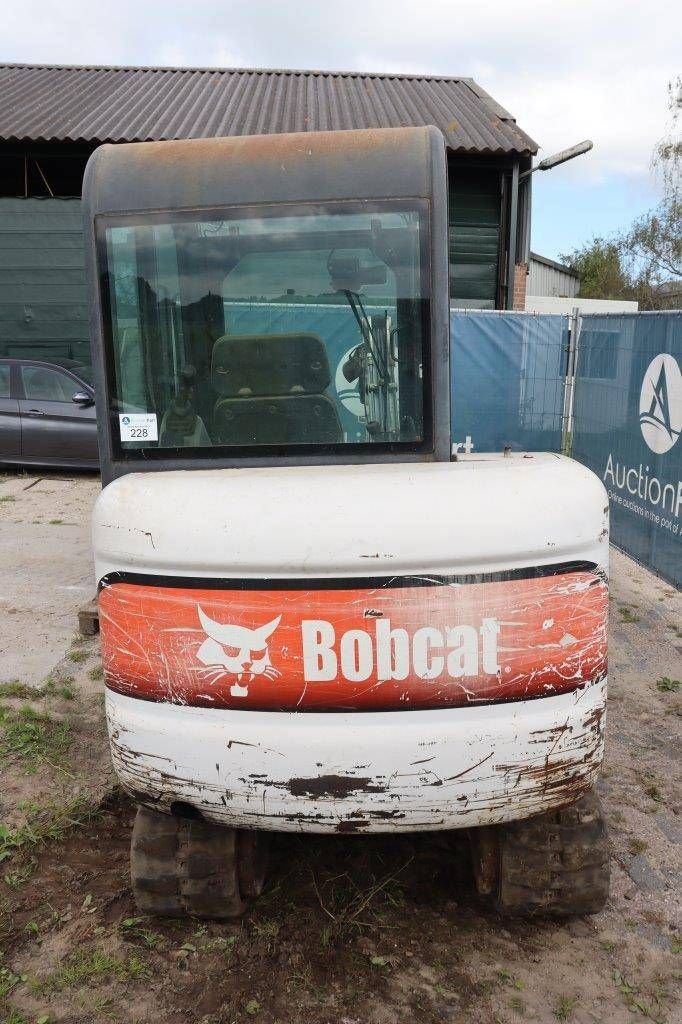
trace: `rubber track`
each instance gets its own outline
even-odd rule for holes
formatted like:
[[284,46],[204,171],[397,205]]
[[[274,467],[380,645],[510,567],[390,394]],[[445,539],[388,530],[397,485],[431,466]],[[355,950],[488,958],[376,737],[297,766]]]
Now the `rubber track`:
[[247,907],[241,895],[238,878],[236,847],[238,836],[237,830],[218,827],[202,821],[175,817],[139,807],[135,821],[131,845],[131,874],[135,900],[140,911],[159,916],[189,916],[219,920],[239,917]]
[[609,893],[610,864],[607,832],[599,798],[592,790],[573,805],[526,820],[512,823],[499,828],[499,863],[498,886],[494,902],[499,912],[510,915],[548,915],[561,917],[596,913],[603,908]]

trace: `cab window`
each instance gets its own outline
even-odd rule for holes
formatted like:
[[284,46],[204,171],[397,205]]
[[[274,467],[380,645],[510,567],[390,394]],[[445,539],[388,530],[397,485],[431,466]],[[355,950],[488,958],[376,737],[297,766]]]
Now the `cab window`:
[[424,392],[427,385],[429,296],[427,203],[418,200],[399,203],[345,204],[289,210],[264,208],[195,217],[128,219],[104,226],[105,265],[103,276],[110,409],[116,449],[129,458],[173,447],[181,455],[193,449],[274,451],[366,445],[419,448],[431,442]]

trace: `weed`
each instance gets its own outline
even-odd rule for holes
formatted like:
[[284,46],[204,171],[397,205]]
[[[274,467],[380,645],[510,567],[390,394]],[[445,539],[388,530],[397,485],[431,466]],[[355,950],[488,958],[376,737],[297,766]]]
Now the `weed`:
[[31,687],[17,680],[0,683],[0,697],[33,701],[47,697],[61,696],[65,699],[72,699],[76,695],[69,685],[75,680],[70,676],[60,681],[50,677],[42,687]]
[[100,948],[88,951],[81,949],[75,950],[70,953],[65,964],[43,979],[34,980],[31,987],[37,992],[50,992],[80,986],[94,982],[111,980],[132,981],[150,976],[148,963],[138,956],[132,955],[125,960],[107,953]]
[[0,741],[0,760],[12,757],[24,761],[26,770],[30,773],[34,772],[39,764],[45,761],[51,762],[63,756],[70,746],[71,739],[69,722],[63,721],[56,721],[46,714],[38,712],[29,705],[24,705],[16,712],[6,710],[0,719],[2,730],[2,737]]
[[[9,1014],[5,1019],[4,1024],[28,1024],[25,1017],[18,1011],[14,1008],[11,1008]],[[45,1024],[49,1024],[49,1018],[44,1018]]]
[[10,495],[2,495],[4,496],[0,496],[0,503],[10,503],[15,501],[16,499],[14,496]]
[[104,670],[102,665],[98,665],[89,670],[88,676],[91,681],[98,681],[102,679],[104,675]]
[[656,688],[661,692],[677,692],[680,687],[680,680],[674,679],[665,676],[660,678],[656,681]]
[[256,999],[252,998],[245,1003],[244,1009],[246,1013],[252,1016],[258,1014],[261,1008],[261,1004]]
[[635,838],[631,838],[628,845],[630,853],[634,856],[642,853],[648,849],[648,845],[645,841]]
[[48,521],[49,526],[50,525],[61,525],[65,522],[61,519],[57,518],[58,519],[52,519]]
[[682,953],[682,940],[676,936],[671,939],[671,952],[674,954],[678,954]]
[[373,878],[367,888],[361,888],[349,875],[345,874],[329,880],[321,892],[314,872],[311,870],[313,886],[322,910],[333,921],[338,938],[351,927],[362,927],[366,922],[365,914],[376,917],[381,908],[376,906],[380,898],[385,908],[387,904],[400,909],[404,903],[404,894],[397,881],[398,876],[407,869],[413,859],[412,855],[397,871],[379,879]]
[[664,802],[665,798],[663,793],[659,786],[655,783],[651,783],[645,787],[645,791],[646,795],[656,802]]
[[0,697],[24,699],[34,699],[42,695],[41,690],[37,688],[30,687],[17,680],[0,683]]
[[556,1020],[561,1021],[565,1021],[570,1019],[579,999],[575,996],[560,996],[552,1012]]
[[270,952],[275,948],[277,938],[279,934],[281,926],[279,922],[273,919],[254,922],[254,931],[265,948]]
[[146,917],[134,917],[123,919],[119,924],[119,928],[123,932],[124,936],[132,941],[139,942],[147,949],[152,949],[157,947],[162,940],[162,935],[148,928],[142,926],[143,922],[146,921]]
[[520,1016],[525,1016],[526,1006],[525,1002],[520,996],[512,996],[509,1002],[509,1005],[513,1012]]
[[231,952],[236,942],[236,936],[232,935],[225,938],[219,937],[210,940],[201,947],[202,952],[218,952],[227,954]]
[[9,969],[2,967],[0,970],[0,999],[4,998],[11,993],[14,988],[21,982],[26,980],[26,975],[17,975]]
[[69,660],[74,663],[78,664],[83,662],[88,659],[89,654],[87,651],[77,648],[70,651],[68,655]]
[[640,620],[639,616],[635,615],[631,609],[626,605],[621,605],[618,610],[622,623],[638,623]]
[[77,798],[62,806],[55,806],[31,811],[27,822],[13,830],[0,823],[0,861],[6,860],[19,854],[26,850],[41,846],[50,841],[61,841],[70,829],[82,827],[90,821],[97,813],[96,809],[89,805],[81,798]]
[[21,888],[28,880],[32,874],[33,866],[29,865],[10,871],[3,876],[3,880],[8,887],[14,890]]
[[70,700],[74,699],[76,695],[70,684],[74,682],[74,676],[67,676],[60,681],[53,678],[48,679],[41,692],[42,695],[48,697],[58,696],[65,700]]

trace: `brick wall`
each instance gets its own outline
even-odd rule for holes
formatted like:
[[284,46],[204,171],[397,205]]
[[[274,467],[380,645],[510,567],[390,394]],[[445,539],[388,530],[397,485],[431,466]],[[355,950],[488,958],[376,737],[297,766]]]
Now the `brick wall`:
[[513,310],[524,310],[525,306],[527,275],[528,268],[527,264],[516,264],[514,272],[514,281]]

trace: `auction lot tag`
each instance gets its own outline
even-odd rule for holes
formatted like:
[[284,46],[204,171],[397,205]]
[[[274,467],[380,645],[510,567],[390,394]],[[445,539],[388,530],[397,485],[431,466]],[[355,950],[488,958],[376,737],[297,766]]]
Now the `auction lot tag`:
[[138,441],[158,441],[157,417],[155,413],[125,413],[119,415],[120,436],[121,442]]

